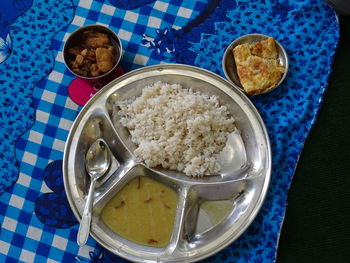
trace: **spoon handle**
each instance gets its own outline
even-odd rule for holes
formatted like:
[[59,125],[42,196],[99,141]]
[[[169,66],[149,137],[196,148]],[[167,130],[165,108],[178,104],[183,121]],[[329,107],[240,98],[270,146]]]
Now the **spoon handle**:
[[85,206],[80,224],[80,225],[77,238],[77,242],[79,246],[83,246],[85,245],[89,235],[90,231],[91,220],[92,212],[91,214],[92,209],[94,192],[95,186],[95,180],[92,180],[90,186]]

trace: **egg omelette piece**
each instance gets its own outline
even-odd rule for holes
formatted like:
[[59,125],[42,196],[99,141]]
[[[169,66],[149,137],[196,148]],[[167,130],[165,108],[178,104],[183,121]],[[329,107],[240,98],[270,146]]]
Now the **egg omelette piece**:
[[249,44],[247,43],[239,45],[233,49],[233,52],[239,79],[246,93],[250,95],[255,95],[264,93],[274,88],[281,78],[286,69],[279,64],[277,50],[275,44],[274,38],[270,37],[265,40]]

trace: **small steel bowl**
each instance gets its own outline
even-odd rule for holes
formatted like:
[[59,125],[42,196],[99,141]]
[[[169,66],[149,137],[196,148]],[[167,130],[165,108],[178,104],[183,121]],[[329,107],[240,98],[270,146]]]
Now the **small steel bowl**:
[[[236,46],[247,43],[252,43],[261,41],[267,39],[269,36],[261,34],[248,34],[240,37],[235,40],[229,45],[225,51],[222,62],[223,71],[227,79],[232,82],[234,86],[244,91],[244,89],[239,79],[233,53],[233,50]],[[275,39],[276,47],[277,48],[279,64],[285,68],[285,71],[278,83],[272,88],[266,91],[267,92],[271,91],[275,89],[282,83],[286,76],[289,68],[289,63],[287,53],[281,44]]]
[[[93,83],[102,81],[110,78],[117,69],[117,68],[122,56],[122,44],[118,36],[110,29],[104,26],[100,25],[89,25],[81,27],[72,33],[71,34],[66,41],[63,48],[63,56],[65,65],[69,69],[71,73],[78,77]],[[69,65],[69,56],[68,49],[79,44],[80,44],[83,38],[83,32],[88,30],[92,30],[92,29],[97,31],[108,35],[111,41],[111,43],[115,48],[116,59],[115,64],[112,69],[105,73],[101,75],[94,77],[88,77],[79,75],[72,71]]]

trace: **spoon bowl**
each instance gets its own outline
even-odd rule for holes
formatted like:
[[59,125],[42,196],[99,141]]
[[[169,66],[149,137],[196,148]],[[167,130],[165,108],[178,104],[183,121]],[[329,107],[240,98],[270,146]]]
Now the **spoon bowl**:
[[99,138],[91,145],[86,154],[85,161],[85,166],[87,171],[90,176],[91,180],[90,186],[87,198],[80,225],[77,238],[77,242],[79,246],[84,246],[87,240],[90,231],[91,219],[91,215],[92,209],[95,184],[97,180],[107,173],[109,169],[111,161],[110,151],[109,151],[107,143],[103,139]]
[[86,161],[85,166],[87,171],[92,179],[96,177],[96,179],[97,179],[104,175],[107,171],[110,165],[110,161],[111,159],[107,144],[103,139],[99,138],[92,144],[86,154]]

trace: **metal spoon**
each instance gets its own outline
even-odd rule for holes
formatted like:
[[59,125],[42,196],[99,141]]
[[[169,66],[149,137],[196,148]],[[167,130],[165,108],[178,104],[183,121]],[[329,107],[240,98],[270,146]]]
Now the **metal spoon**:
[[93,199],[96,181],[107,172],[110,166],[111,158],[108,146],[104,140],[100,138],[95,141],[90,147],[86,154],[86,164],[85,162],[86,169],[89,174],[91,178],[91,182],[85,206],[80,224],[77,238],[77,242],[79,246],[84,246],[87,240],[90,230],[92,211]]

